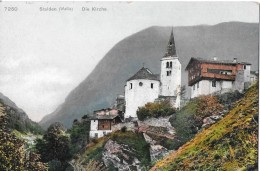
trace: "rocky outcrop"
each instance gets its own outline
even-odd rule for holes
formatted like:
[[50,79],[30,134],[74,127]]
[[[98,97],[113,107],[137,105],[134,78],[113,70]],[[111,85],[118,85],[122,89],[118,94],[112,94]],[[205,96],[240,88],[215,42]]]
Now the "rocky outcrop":
[[173,139],[174,138],[175,130],[171,125],[169,121],[170,116],[168,117],[152,118],[142,121],[138,121],[138,131],[141,132],[149,134],[154,134],[157,136],[165,137],[169,139]]
[[105,145],[104,148],[102,155],[102,159],[106,166],[106,167],[113,166],[113,167],[118,168],[119,171],[134,171],[141,170],[139,166],[140,165],[140,161],[135,157],[135,151],[128,146],[124,144],[118,144],[117,142],[110,140],[108,140]]
[[126,127],[128,131],[129,130],[134,130],[135,128],[135,124],[132,122],[126,122],[124,123],[120,123],[112,126],[112,131],[115,131],[120,130],[124,127]]
[[156,161],[169,153],[172,150],[167,149],[163,143],[162,144],[162,140],[174,140],[175,130],[171,125],[169,121],[170,115],[169,117],[151,118],[144,121],[138,121],[138,130],[143,133],[146,142],[150,144],[150,157],[152,162]]
[[207,117],[203,119],[203,123],[202,128],[206,128],[215,123],[223,118],[223,116],[221,115],[214,115]]
[[150,144],[150,157],[152,162],[156,161],[166,155],[171,151],[161,145],[157,144],[157,141],[154,140],[146,134],[144,132],[143,134],[146,141],[147,142]]

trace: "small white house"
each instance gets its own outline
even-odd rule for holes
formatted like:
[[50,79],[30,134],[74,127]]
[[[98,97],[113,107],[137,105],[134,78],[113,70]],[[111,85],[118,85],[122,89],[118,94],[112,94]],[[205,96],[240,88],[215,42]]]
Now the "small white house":
[[98,113],[91,117],[90,118],[90,133],[89,131],[90,138],[99,138],[104,136],[107,134],[112,132],[112,126],[122,122],[120,117],[119,114],[112,114],[114,109],[110,110],[113,111],[110,113],[106,111],[108,110],[103,110],[106,112],[104,113],[103,114],[102,110],[96,111]]

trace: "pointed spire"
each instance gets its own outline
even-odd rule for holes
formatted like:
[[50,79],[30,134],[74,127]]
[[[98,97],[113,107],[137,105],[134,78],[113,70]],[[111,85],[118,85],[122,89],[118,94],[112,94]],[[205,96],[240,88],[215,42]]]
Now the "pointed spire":
[[175,43],[173,33],[173,26],[172,28],[171,33],[167,48],[167,52],[165,53],[164,57],[172,56],[173,57],[177,57]]

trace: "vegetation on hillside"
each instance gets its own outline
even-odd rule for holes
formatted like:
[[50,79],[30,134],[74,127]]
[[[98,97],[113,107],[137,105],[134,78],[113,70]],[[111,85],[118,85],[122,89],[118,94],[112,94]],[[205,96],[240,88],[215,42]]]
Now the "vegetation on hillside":
[[148,118],[155,117],[153,118],[163,117],[171,115],[175,113],[175,109],[171,107],[171,105],[170,104],[166,102],[156,103],[157,102],[153,103],[149,102],[150,103],[145,104],[145,106],[141,107],[139,107],[137,111],[137,115],[138,119],[142,121]]
[[7,121],[9,116],[6,113],[6,107],[8,107],[3,105],[5,104],[0,103],[0,170],[7,171],[47,171],[47,165],[41,162],[40,161],[40,155],[34,152],[25,151],[24,146],[24,142],[18,138],[17,138],[15,134],[11,133],[10,129],[7,127],[8,123]]
[[43,129],[37,124],[39,123],[34,122],[28,118],[28,117],[25,112],[21,111],[22,110],[17,107],[14,107],[6,105],[4,101],[5,100],[0,99],[0,103],[4,104],[6,107],[5,106],[5,111],[8,117],[7,118],[7,128],[14,130],[16,130],[22,133],[26,133],[30,132],[34,134],[41,134],[43,133]]
[[203,124],[203,118],[214,115],[218,115],[224,109],[223,105],[219,103],[217,98],[214,96],[201,96],[199,97],[194,99],[187,103],[187,105],[183,107],[179,112],[178,110],[174,116],[170,118],[170,121],[172,125],[176,130],[176,137],[173,141],[172,145],[174,149],[177,149],[182,145],[194,137],[194,136],[201,128]]
[[81,121],[75,120],[74,121],[72,127],[72,128],[67,131],[70,135],[71,143],[70,151],[72,155],[76,154],[85,148],[89,142],[89,138],[90,124],[90,120],[89,120],[86,118],[82,118]]
[[68,166],[68,165],[67,161],[71,158],[70,149],[70,140],[69,135],[65,134],[65,130],[62,124],[58,123],[53,123],[48,129],[45,134],[44,134],[42,139],[37,139],[36,142],[36,147],[37,151],[41,154],[42,158],[42,161],[47,163],[47,161],[49,166],[48,170],[51,171],[59,171],[65,170]]
[[235,103],[234,108],[221,120],[215,124],[199,133],[193,139],[171,154],[156,164],[151,170],[257,170],[258,158],[257,160],[258,150],[257,152],[258,143],[258,85],[254,85],[249,89],[245,95],[245,97]]

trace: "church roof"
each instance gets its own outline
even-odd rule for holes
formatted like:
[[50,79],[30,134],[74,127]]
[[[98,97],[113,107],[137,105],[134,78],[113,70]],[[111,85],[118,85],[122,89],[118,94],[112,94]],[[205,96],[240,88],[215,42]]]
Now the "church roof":
[[169,41],[168,40],[167,51],[163,57],[167,57],[172,56],[173,57],[177,57],[176,49],[175,44],[173,33],[173,27],[172,29]]
[[127,80],[127,81],[140,79],[155,80],[159,80],[159,75],[155,74],[154,74],[147,68],[142,67],[138,72]]

